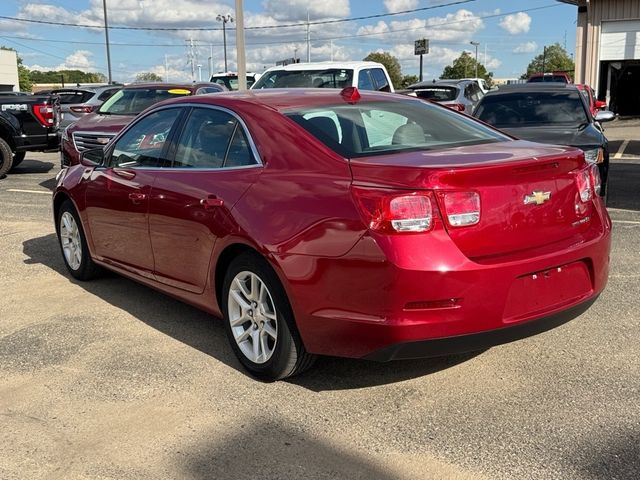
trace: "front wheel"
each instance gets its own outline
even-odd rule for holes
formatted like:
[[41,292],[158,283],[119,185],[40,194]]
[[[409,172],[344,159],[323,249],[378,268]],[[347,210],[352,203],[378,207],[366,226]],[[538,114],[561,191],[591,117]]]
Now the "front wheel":
[[4,177],[6,173],[10,170],[13,164],[13,153],[8,143],[1,138],[0,139],[0,178]]
[[276,274],[262,257],[253,253],[246,253],[236,258],[231,264],[224,278],[222,302],[225,330],[234,352],[244,367],[253,375],[263,380],[272,381],[292,376],[310,367],[316,358],[306,352],[296,328],[293,313],[283,288]]
[[20,163],[22,163],[25,158],[26,154],[27,153],[23,151],[21,152],[16,152],[13,156],[13,160],[11,168],[12,169],[16,168]]
[[77,213],[72,203],[67,199],[61,206],[57,218],[57,230],[59,242],[65,264],[70,274],[75,278],[79,280],[89,280],[95,277],[100,271],[100,267],[93,262],[88,249],[85,235]]

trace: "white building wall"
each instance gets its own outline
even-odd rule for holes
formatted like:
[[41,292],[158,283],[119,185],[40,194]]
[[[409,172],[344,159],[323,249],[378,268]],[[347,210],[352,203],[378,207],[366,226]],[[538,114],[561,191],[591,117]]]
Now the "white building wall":
[[15,51],[0,49],[0,90],[6,91],[8,90],[19,91],[19,84],[17,62],[17,55]]

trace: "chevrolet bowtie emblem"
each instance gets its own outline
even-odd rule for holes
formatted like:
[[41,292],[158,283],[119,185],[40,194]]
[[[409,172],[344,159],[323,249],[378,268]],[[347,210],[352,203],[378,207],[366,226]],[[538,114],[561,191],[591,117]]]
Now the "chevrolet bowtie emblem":
[[100,138],[96,138],[96,142],[101,145],[105,145],[109,142],[110,138],[106,137],[108,138],[102,137],[98,137]]
[[549,200],[551,196],[551,192],[534,191],[529,195],[524,196],[524,204],[526,205],[531,204],[542,205],[545,201]]

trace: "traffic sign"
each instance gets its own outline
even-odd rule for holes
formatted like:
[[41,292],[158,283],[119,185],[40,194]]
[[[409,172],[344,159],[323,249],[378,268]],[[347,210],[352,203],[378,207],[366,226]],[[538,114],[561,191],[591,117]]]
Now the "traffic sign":
[[428,54],[429,52],[429,40],[427,39],[419,39],[421,40],[416,40],[414,43],[414,53],[415,55],[419,55]]

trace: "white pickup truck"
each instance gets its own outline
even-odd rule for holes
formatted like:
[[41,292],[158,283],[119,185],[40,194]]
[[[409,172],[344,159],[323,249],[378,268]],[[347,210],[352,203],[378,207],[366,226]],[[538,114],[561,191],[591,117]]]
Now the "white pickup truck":
[[337,88],[342,89],[350,86],[354,86],[361,90],[368,90],[394,92],[394,88],[388,73],[383,65],[376,62],[359,61],[355,62],[332,62],[298,63],[273,67],[266,70],[257,82],[252,85],[251,90],[270,88]]

